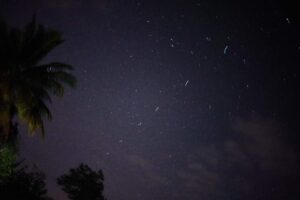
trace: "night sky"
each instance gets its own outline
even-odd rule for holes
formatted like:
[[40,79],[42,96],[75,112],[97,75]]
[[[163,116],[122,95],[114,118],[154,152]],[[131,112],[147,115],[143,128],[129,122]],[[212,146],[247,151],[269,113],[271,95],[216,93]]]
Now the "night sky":
[[46,125],[46,138],[27,136],[25,129],[21,129],[21,153],[30,165],[34,164],[46,174],[49,195],[58,200],[67,200],[66,196],[56,185],[56,178],[81,162],[88,163],[93,169],[102,169],[105,177],[105,196],[110,200],[286,200],[300,199],[300,172],[299,97],[300,37],[298,11],[296,5],[274,1],[215,1],[163,0],[159,1],[75,0],[0,0],[0,14],[10,25],[20,27],[31,20],[32,15],[36,13],[38,22],[62,32],[65,42],[52,52],[45,61],[60,61],[74,65],[78,85],[76,89],[68,89],[62,99],[55,99],[51,107],[54,119]]

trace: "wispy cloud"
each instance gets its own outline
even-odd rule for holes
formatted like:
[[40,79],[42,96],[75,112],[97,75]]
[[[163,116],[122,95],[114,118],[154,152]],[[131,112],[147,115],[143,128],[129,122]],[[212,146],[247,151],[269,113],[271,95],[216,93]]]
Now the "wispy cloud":
[[144,174],[144,177],[141,178],[148,182],[152,182],[155,184],[161,185],[165,185],[169,183],[169,179],[165,176],[164,177],[160,171],[159,173],[159,171],[154,163],[147,159],[137,155],[128,155],[127,158],[129,162],[130,165],[137,168],[143,172],[140,174]]
[[190,192],[181,197],[191,199],[195,198],[210,199],[211,197],[224,198],[232,195],[243,199],[250,198],[249,194],[253,195],[256,194],[256,190],[262,188],[266,189],[262,198],[272,198],[278,199],[280,194],[286,194],[286,197],[293,197],[296,193],[297,189],[296,177],[300,178],[299,169],[299,157],[293,149],[285,139],[287,132],[281,124],[275,120],[266,119],[257,115],[246,119],[242,118],[237,118],[231,126],[235,136],[226,140],[217,142],[213,145],[203,144],[195,151],[187,155],[185,167],[176,173],[179,180],[180,186]]

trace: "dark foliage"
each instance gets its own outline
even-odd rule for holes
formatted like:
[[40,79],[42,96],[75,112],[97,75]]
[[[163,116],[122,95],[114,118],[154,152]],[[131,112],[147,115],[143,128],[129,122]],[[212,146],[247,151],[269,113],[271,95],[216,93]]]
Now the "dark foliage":
[[92,170],[89,166],[84,164],[80,164],[77,168],[74,169],[70,169],[68,174],[65,174],[61,176],[57,179],[57,184],[61,186],[63,191],[65,191],[68,195],[68,197],[72,200],[105,200],[105,199],[102,193],[104,188],[103,184],[104,178],[103,174],[101,170],[97,171],[97,172]]
[[19,169],[17,169],[19,165],[17,163],[13,168],[13,170],[11,174],[7,176],[3,177],[0,177],[0,199],[11,200],[48,200],[52,199],[45,196],[47,192],[45,181],[44,182],[45,177],[43,173],[39,172],[28,172],[26,171],[26,167],[23,167]]

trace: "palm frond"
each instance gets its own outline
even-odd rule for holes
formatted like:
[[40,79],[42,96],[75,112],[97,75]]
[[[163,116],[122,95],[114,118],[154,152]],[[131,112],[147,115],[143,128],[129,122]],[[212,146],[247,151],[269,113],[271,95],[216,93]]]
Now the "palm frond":
[[74,76],[69,73],[61,71],[57,72],[54,72],[49,75],[52,76],[58,81],[64,83],[64,84],[69,86],[71,87],[75,87],[77,82]]
[[24,81],[28,83],[29,83],[33,86],[38,87],[36,88],[41,87],[48,91],[57,96],[62,96],[64,93],[64,85],[69,85],[67,86],[74,87],[76,84],[76,78],[71,74],[68,71],[73,69],[72,66],[62,63],[49,63],[51,64],[42,65],[32,68],[24,70],[22,74],[28,78]]
[[37,29],[33,38],[32,37],[30,41],[28,41],[24,47],[24,54],[22,54],[27,56],[23,56],[23,62],[24,67],[31,67],[35,65],[51,51],[57,46],[63,42],[61,38],[61,34],[59,32],[50,30],[45,30],[45,28],[41,25],[39,25]]
[[33,68],[28,68],[23,70],[23,73],[28,73],[33,72],[37,73],[46,72],[65,71],[69,71],[73,70],[73,67],[71,65],[63,63],[57,62],[50,62],[52,63],[40,65],[32,67]]
[[33,99],[27,102],[20,102],[20,103],[16,105],[18,109],[20,119],[25,122],[28,126],[29,132],[32,136],[37,130],[40,130],[43,136],[45,132],[43,119],[45,116],[48,120],[52,120],[52,115],[50,111],[46,105],[40,99],[36,98]]
[[22,77],[22,75],[15,84],[14,89],[15,90],[14,95],[14,101],[25,101],[33,96],[36,98],[38,98],[46,102],[51,103],[52,101],[51,97],[48,91],[44,87],[44,86],[41,82],[37,82],[33,80],[30,80],[30,78],[25,76],[26,77]]

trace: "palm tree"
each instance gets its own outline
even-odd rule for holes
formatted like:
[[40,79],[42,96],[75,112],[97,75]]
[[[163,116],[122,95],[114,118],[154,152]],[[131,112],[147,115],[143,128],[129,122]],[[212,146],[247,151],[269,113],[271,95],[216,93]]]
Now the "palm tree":
[[64,92],[64,85],[74,87],[77,79],[69,72],[74,68],[67,64],[59,62],[52,62],[44,65],[40,62],[56,47],[63,42],[60,32],[48,29],[41,25],[36,25],[35,17],[22,29],[9,28],[5,23],[0,21],[0,128],[0,132],[2,139],[6,140],[13,135],[14,129],[14,121],[16,117],[27,125],[30,134],[35,134],[39,129],[44,136],[44,118],[51,120],[52,116],[48,106],[51,101],[51,95],[59,96],[63,96]]

